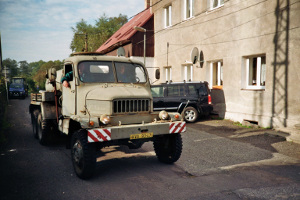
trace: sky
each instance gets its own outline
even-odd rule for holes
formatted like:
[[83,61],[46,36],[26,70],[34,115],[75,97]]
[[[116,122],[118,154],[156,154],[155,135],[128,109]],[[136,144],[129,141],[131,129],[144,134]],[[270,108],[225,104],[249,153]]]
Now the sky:
[[70,48],[71,41],[73,37],[73,33],[71,27],[75,27],[76,23],[84,19],[89,24],[94,25],[95,21],[105,13],[107,17],[116,17],[120,14],[127,15],[128,19],[144,9],[144,0],[83,0],[0,0],[0,27],[2,50],[2,56],[3,60],[9,58],[17,61],[17,62],[26,60],[29,63],[41,60],[46,61],[53,60],[62,60],[68,57],[72,52]]

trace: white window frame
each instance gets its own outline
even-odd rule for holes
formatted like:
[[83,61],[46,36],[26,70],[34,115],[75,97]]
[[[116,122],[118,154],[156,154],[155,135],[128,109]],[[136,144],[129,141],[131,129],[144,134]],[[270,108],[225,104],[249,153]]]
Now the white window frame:
[[172,79],[172,68],[168,66],[169,67],[164,67],[165,81],[168,82],[166,81],[170,82]]
[[191,64],[185,64],[183,65],[182,66],[182,73],[181,71],[182,76],[182,80],[187,82],[192,81],[193,81],[193,65]]
[[[184,8],[183,12],[184,14],[184,20],[186,20],[192,18],[194,15],[194,0],[183,0]],[[189,14],[188,16],[188,12],[189,10]]]
[[[242,72],[244,74],[243,78],[243,82],[242,89],[260,90],[264,90],[265,89],[266,75],[266,63],[264,63],[262,63],[262,58],[264,58],[266,62],[266,57],[265,55],[261,55],[259,56],[252,56],[244,57],[244,66]],[[257,58],[256,67],[256,71],[255,80],[254,79],[251,85],[250,80],[251,82],[250,76],[253,77],[253,59]]]
[[164,27],[166,28],[172,26],[172,5],[169,5],[165,7],[164,10]]
[[[221,60],[217,60],[219,61],[212,61],[208,64],[210,64],[210,82],[209,80],[210,89],[211,89],[215,86],[223,86],[222,79],[223,81],[223,61]],[[213,83],[214,77],[214,66],[215,62],[217,65],[217,84],[215,84]]]
[[[207,2],[208,6],[208,10],[213,10],[223,6],[224,5],[224,1],[226,0],[208,0]],[[217,4],[214,8],[214,2],[218,3]]]

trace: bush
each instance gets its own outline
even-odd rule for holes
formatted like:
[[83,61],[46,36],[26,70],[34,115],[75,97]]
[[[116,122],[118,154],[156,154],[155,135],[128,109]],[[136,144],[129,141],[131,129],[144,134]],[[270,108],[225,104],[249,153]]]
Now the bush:
[[1,144],[5,142],[5,136],[4,134],[7,129],[8,129],[9,125],[7,121],[6,115],[7,109],[7,101],[6,90],[4,77],[1,74],[0,76],[0,144]]

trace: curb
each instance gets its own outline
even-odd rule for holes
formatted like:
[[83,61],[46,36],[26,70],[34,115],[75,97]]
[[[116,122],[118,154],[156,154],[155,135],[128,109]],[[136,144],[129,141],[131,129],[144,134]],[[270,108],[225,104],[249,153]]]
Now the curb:
[[300,144],[300,130],[299,130],[295,128],[276,128],[275,130],[277,135],[281,136],[286,138],[286,141],[292,142]]

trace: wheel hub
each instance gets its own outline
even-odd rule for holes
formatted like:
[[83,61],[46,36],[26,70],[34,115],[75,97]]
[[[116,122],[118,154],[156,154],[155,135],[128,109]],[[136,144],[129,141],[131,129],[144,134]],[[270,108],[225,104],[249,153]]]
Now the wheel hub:
[[195,117],[195,113],[192,111],[186,111],[185,116],[186,119],[189,120],[193,120]]
[[83,152],[81,143],[78,141],[74,144],[73,149],[73,158],[75,162],[77,165],[81,163],[81,161],[83,158]]

